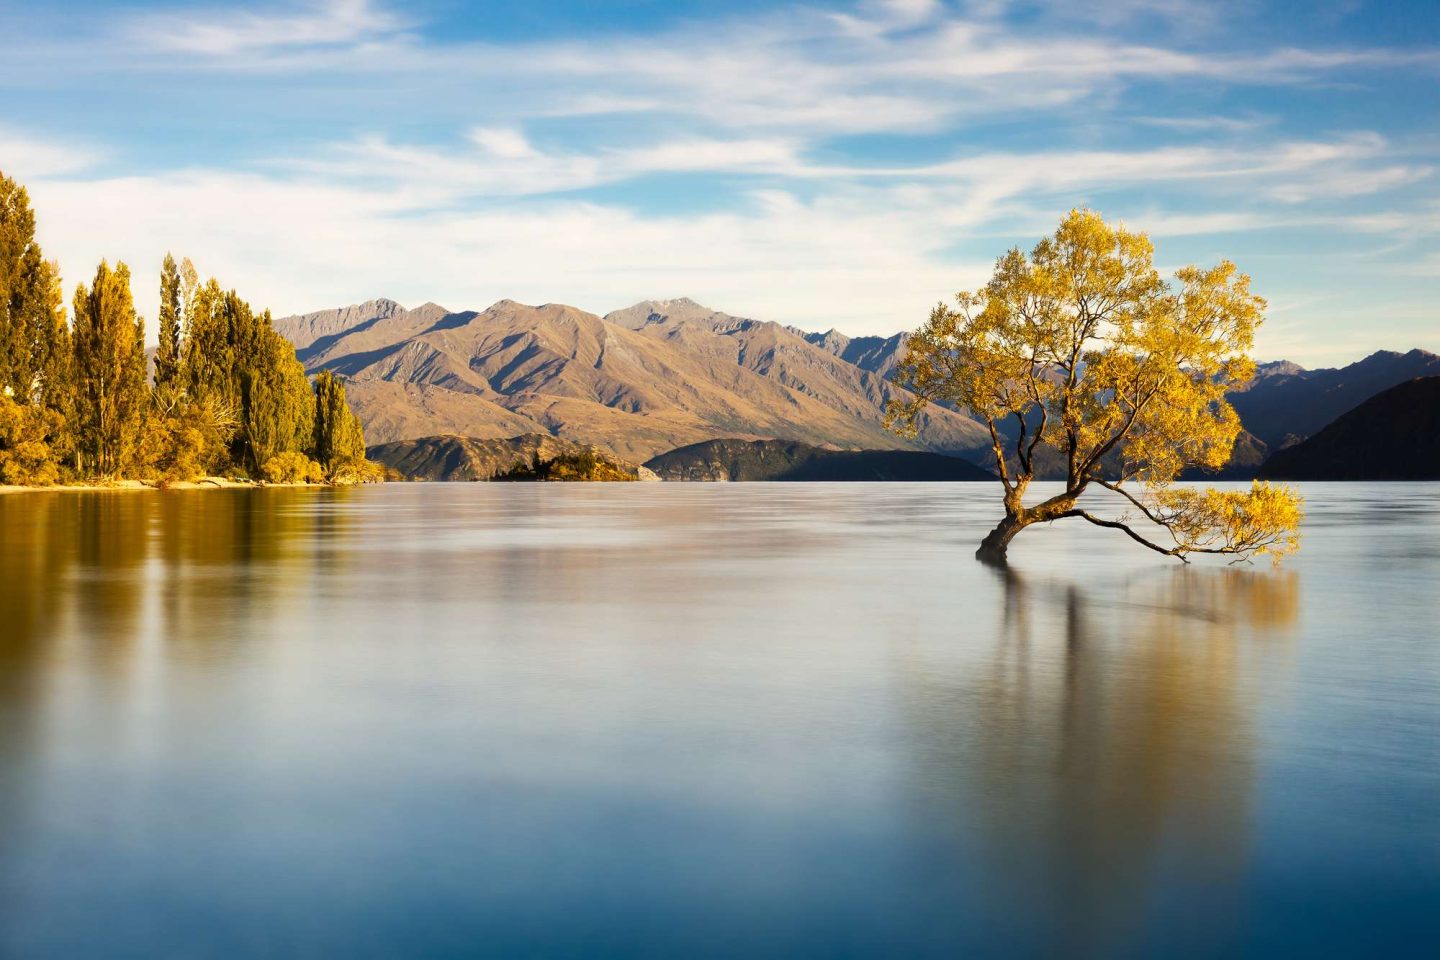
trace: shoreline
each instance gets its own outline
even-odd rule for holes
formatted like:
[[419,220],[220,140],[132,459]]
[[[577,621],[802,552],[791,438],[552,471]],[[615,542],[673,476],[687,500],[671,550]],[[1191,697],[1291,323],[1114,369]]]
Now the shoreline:
[[280,482],[276,483],[215,477],[206,477],[196,481],[183,481],[166,484],[136,480],[99,481],[92,483],[54,484],[40,486],[0,485],[0,495],[40,492],[51,493],[76,492],[138,492],[142,491],[163,492],[181,490],[207,490],[281,488],[298,488],[302,487],[325,488],[349,485],[344,484],[297,482]]

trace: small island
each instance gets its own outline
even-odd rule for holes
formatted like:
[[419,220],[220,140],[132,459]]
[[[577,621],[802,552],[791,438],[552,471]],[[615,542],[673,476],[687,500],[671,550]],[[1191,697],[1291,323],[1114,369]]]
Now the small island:
[[577,453],[560,455],[547,459],[536,453],[529,463],[520,462],[505,472],[495,476],[493,480],[503,482],[633,482],[641,479],[635,471],[595,451],[585,450]]

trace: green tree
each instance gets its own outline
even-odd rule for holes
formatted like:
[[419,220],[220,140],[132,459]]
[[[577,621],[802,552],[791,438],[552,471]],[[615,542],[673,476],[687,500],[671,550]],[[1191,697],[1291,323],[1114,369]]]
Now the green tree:
[[[25,189],[0,173],[0,394],[19,406],[42,408],[37,412],[6,411],[7,439],[12,477],[22,468],[13,465],[25,460],[27,474],[53,483],[59,462],[73,446],[68,423],[71,406],[71,346],[57,264],[46,260],[35,238],[35,217]],[[53,463],[43,468],[30,455],[42,448]]]
[[39,404],[59,414],[64,422],[68,421],[73,403],[73,342],[63,303],[63,294],[58,266],[51,262],[42,276],[42,294],[37,298],[40,308],[36,313],[32,346],[36,383],[33,399]]
[[35,372],[32,351],[36,313],[39,307],[34,298],[41,281],[36,274],[47,268],[35,239],[35,219],[27,191],[13,180],[0,174],[0,391],[21,403],[29,403],[33,394]]
[[155,358],[154,382],[157,388],[178,382],[180,360],[181,330],[183,313],[180,271],[172,255],[167,252],[162,266],[159,313],[159,337]]
[[107,477],[122,476],[136,464],[143,431],[148,395],[143,321],[135,312],[130,286],[130,272],[123,262],[112,269],[102,260],[91,286],[78,285],[74,300],[74,361],[75,395],[74,412],[78,467],[83,474]]
[[45,259],[35,237],[35,219],[25,189],[0,173],[0,390],[21,404],[40,403],[63,409],[69,344],[58,267]]
[[317,376],[315,384],[314,459],[322,465],[330,479],[363,479],[368,465],[366,461],[362,426],[348,405],[343,382],[327,369]]
[[[1182,559],[1196,553],[1280,557],[1297,547],[1300,499],[1286,489],[1260,484],[1245,492],[1176,488],[1170,484],[1189,465],[1216,470],[1227,461],[1241,426],[1225,392],[1253,377],[1254,365],[1248,354],[1265,306],[1233,263],[1179,269],[1173,287],[1153,267],[1153,247],[1145,235],[1107,224],[1096,212],[1076,210],[1027,255],[1017,248],[1000,258],[986,288],[957,295],[955,308],[940,303],[913,337],[895,379],[912,391],[913,400],[892,403],[890,421],[909,432],[928,403],[945,402],[969,409],[988,426],[1003,491],[1004,516],[976,551],[979,559],[1002,564],[1013,536],[1032,524],[1072,518],[1120,531],[1151,550]],[[1025,494],[1044,455],[1063,463],[1064,489],[1037,504],[1026,505]],[[1118,519],[1101,518],[1078,506],[1078,500],[1094,487],[1117,495],[1128,513]],[[1008,439],[1001,429],[1014,418]]]
[[250,347],[243,355],[240,373],[247,466],[258,476],[262,466],[281,452],[302,452],[310,447],[314,433],[316,403],[307,378],[291,343],[272,329],[268,311],[256,323]]

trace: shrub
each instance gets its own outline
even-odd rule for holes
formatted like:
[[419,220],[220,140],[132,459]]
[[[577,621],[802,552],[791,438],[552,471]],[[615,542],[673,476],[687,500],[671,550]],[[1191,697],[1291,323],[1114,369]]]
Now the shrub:
[[353,456],[340,456],[333,461],[327,477],[332,484],[349,484],[373,482],[383,482],[386,474],[383,465]]
[[302,453],[291,451],[286,451],[272,457],[263,464],[261,472],[263,480],[272,483],[319,483],[325,480],[323,468]]
[[51,446],[51,439],[60,431],[62,424],[59,415],[45,408],[17,403],[9,396],[0,396],[0,484],[13,485],[41,486],[56,483],[59,478],[59,468]]

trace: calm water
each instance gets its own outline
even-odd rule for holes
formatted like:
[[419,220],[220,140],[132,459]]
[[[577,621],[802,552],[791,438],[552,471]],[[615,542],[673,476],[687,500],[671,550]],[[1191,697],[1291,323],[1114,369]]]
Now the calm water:
[[970,558],[995,509],[989,485],[473,485],[310,490],[0,496],[0,957],[880,956],[1439,956],[1440,942],[1440,485],[1311,485],[1304,551],[1283,569],[1176,568],[1108,532],[1069,524],[1023,534],[1012,551],[1018,575],[1003,579]]

